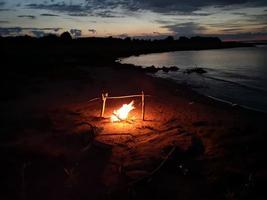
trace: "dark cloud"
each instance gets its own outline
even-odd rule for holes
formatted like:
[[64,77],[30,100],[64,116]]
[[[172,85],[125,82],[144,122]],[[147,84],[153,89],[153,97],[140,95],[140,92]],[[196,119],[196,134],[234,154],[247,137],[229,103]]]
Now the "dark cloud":
[[247,16],[249,14],[242,12],[234,12],[231,14],[243,16]]
[[117,15],[117,13],[109,10],[105,10],[103,11],[98,11],[93,14],[93,15],[98,16],[104,18],[118,18],[116,17],[120,18],[125,17],[121,15]]
[[[118,8],[128,11],[134,12],[138,11],[147,10],[164,14],[192,15],[199,16],[207,16],[212,13],[196,12],[207,6],[216,7],[227,7],[228,10],[234,5],[241,7],[254,6],[267,6],[267,0],[207,0],[203,1],[181,0],[120,0],[84,0],[84,3],[74,4],[72,3],[68,4],[64,2],[58,3],[54,2],[37,4],[35,3],[25,5],[27,8],[36,9],[46,10],[60,12],[64,12],[73,16],[82,16],[93,15],[103,17],[122,17],[115,14]],[[125,14],[127,15],[127,11]]]
[[84,13],[78,13],[80,12],[76,13],[69,13],[69,16],[79,17],[83,17],[88,16],[88,14],[83,12]]
[[7,8],[5,8],[6,3],[2,1],[0,3],[0,12],[9,11],[11,11],[11,9]]
[[32,15],[20,15],[16,17],[22,18],[35,19],[36,19],[36,17]]
[[26,7],[28,8],[35,9],[46,10],[62,12],[67,12],[71,13],[80,12],[86,11],[86,7],[85,7],[81,4],[71,4],[69,5],[63,2],[62,3],[44,4],[34,4],[36,3],[31,4],[27,4]]
[[42,13],[44,14],[40,14],[40,16],[45,16],[52,17],[56,17],[60,15],[46,13]]
[[82,35],[82,31],[78,29],[71,29],[70,32],[74,37],[80,37]]
[[0,12],[5,11],[11,11],[11,9],[1,8],[0,7]]
[[159,0],[145,0],[147,1],[139,0],[133,0],[133,2],[135,2],[144,9],[152,10],[153,11],[163,13],[180,12],[191,13],[200,9],[207,6],[220,7],[235,5],[241,5],[260,6],[267,5],[267,1],[263,0],[210,0],[200,1],[194,0],[196,1],[188,0],[163,0],[165,1]]
[[98,33],[97,32],[95,29],[88,29],[88,31],[94,34]]
[[0,20],[0,24],[6,24],[10,22],[5,20]]
[[[90,15],[91,16],[96,16],[106,18],[123,17],[122,15],[118,15],[113,9],[114,9],[121,5],[121,4],[116,1],[114,3],[103,0],[102,1],[98,1],[94,0],[89,3],[90,2],[85,0],[86,3],[82,4],[69,4],[62,2],[63,3],[42,4],[27,4],[26,7],[32,9],[37,9],[50,11],[59,12],[65,13],[71,16],[77,16],[82,17]],[[120,2],[122,3],[124,0]]]
[[220,38],[223,40],[258,40],[264,38],[266,38],[267,36],[267,32],[253,32],[255,33],[249,32],[246,32],[242,33],[234,33],[228,34],[206,35],[207,36],[219,37]]
[[166,28],[172,32],[176,35],[181,35],[179,36],[185,35],[189,36],[191,35],[195,35],[202,34],[205,29],[206,31],[206,28],[202,26],[197,23],[193,22],[187,22],[185,23],[176,24],[166,25],[162,26],[162,28]]
[[54,28],[50,27],[44,28],[26,27],[0,27],[0,35],[3,36],[14,36],[21,35],[27,33],[31,33],[36,36],[43,34],[40,32],[46,33],[44,34],[51,32],[58,32],[58,31],[63,29],[61,28]]
[[18,35],[22,32],[22,28],[20,27],[0,27],[0,35],[3,36]]

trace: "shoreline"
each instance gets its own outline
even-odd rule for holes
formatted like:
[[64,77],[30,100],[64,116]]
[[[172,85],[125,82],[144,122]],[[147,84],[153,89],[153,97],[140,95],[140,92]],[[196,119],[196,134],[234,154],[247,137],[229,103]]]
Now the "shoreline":
[[[267,112],[263,110],[258,109],[251,107],[239,104],[229,101],[208,95],[203,94],[197,91],[196,91],[190,87],[189,87],[170,78],[165,78],[154,76],[154,75],[153,71],[152,73],[146,71],[146,67],[132,64],[128,64],[124,63],[116,62],[115,68],[116,68],[118,63],[118,65],[122,65],[118,68],[122,68],[124,67],[130,69],[134,69],[138,71],[140,71],[150,77],[152,77],[160,80],[164,80],[168,82],[169,82],[175,86],[182,87],[187,90],[191,90],[191,92],[204,97],[204,98],[211,99],[214,101],[228,105],[229,107],[236,108],[244,109],[245,110],[255,112],[262,114],[267,114]],[[162,69],[160,68],[159,68],[160,70]]]
[[[256,112],[262,114],[267,114],[267,111],[262,110],[247,106],[239,104],[229,101],[219,98],[210,95],[206,95],[201,93],[197,91],[196,91],[190,87],[185,88],[188,89],[190,89],[193,93],[197,93],[197,94],[206,98],[211,99],[219,103],[222,103],[227,105],[233,108],[235,108],[235,107],[249,111]],[[164,79],[168,81],[173,82],[173,84],[174,84],[186,87],[186,86],[181,83],[176,82],[176,81],[169,78],[166,78],[156,77],[154,78]]]

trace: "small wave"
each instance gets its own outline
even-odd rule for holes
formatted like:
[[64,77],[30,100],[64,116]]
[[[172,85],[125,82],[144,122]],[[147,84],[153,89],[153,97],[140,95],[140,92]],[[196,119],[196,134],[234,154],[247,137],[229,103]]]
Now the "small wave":
[[260,88],[251,86],[237,82],[233,81],[220,78],[213,77],[206,75],[202,75],[206,78],[214,80],[228,83],[240,86],[241,87],[254,91],[260,92],[262,93],[266,93],[267,95],[267,90]]
[[219,98],[209,95],[202,94],[209,98],[213,99],[213,100],[227,104],[228,104],[234,107],[235,106],[237,106],[245,109],[259,112],[263,113],[267,113],[267,111],[265,110],[263,110],[247,106],[243,105],[241,105],[234,103],[230,101],[229,101]]

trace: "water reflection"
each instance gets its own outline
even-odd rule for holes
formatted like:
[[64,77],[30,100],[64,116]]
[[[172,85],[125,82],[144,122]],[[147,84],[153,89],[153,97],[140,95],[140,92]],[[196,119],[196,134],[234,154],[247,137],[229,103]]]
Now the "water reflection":
[[[138,56],[133,56],[128,58],[122,59],[121,63],[129,63],[137,65],[148,66],[153,65],[157,67],[167,66],[177,66],[181,69],[177,72],[165,73],[160,71],[155,75],[166,78],[171,78],[179,82],[182,82],[192,86],[196,90],[206,95],[209,95],[253,108],[267,111],[267,46],[260,46],[262,47],[246,48],[223,49],[217,50],[187,51],[183,51],[162,53],[150,54]],[[208,71],[208,73],[203,75],[197,75],[195,74],[187,75],[182,72],[186,69],[196,67],[201,67]]]

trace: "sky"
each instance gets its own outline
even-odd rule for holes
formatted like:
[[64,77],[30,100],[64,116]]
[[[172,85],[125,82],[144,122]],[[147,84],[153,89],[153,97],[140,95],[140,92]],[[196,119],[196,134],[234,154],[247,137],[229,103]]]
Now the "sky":
[[58,35],[65,31],[69,31],[73,37],[129,37],[159,39],[171,35],[177,38],[181,36],[185,36],[190,37],[198,35],[203,36],[217,36],[224,40],[267,40],[267,0],[161,0],[0,0],[0,35],[5,36],[29,35],[39,37],[52,33]]

